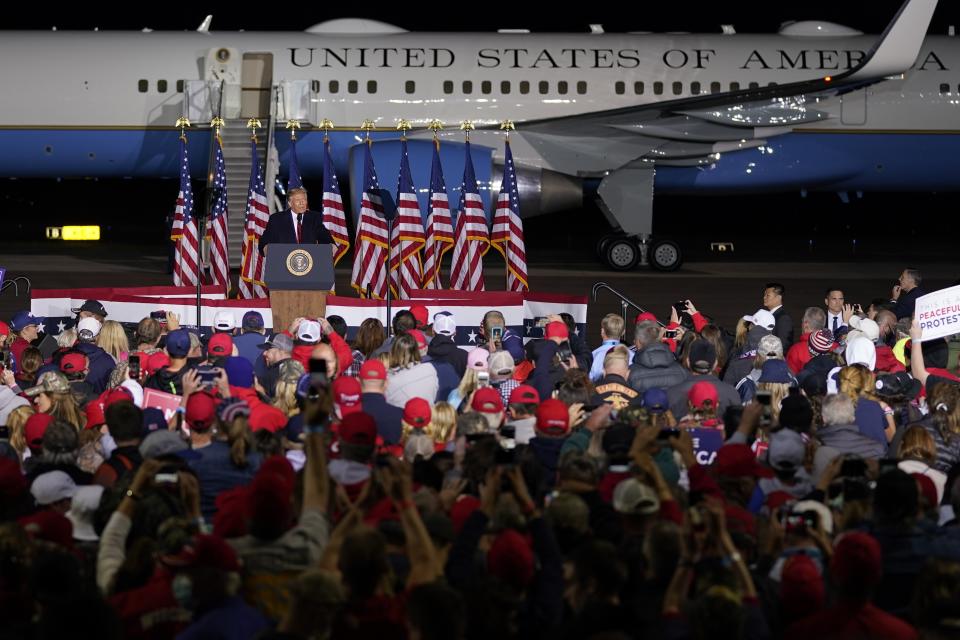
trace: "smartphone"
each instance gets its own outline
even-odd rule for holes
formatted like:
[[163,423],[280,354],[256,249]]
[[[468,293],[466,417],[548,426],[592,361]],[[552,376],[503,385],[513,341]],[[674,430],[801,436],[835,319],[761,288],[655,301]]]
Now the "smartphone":
[[3,425],[5,426],[0,426],[0,440],[10,440],[10,430],[9,426]]
[[150,317],[157,320],[161,325],[165,325],[167,322],[167,311],[157,311],[151,312]]
[[390,468],[390,454],[380,454],[375,457],[375,466],[378,468]]
[[217,367],[214,367],[210,365],[200,365],[196,369],[201,385],[207,387],[216,385],[216,380],[221,370]]
[[497,325],[492,327],[491,328],[491,339],[497,342],[502,341],[503,330],[503,326]]
[[485,387],[489,386],[489,371],[478,371],[477,373],[478,383],[478,387]]
[[664,339],[676,339],[678,335],[678,331],[674,329],[672,330],[665,330],[664,333]]
[[10,359],[11,361],[11,354],[9,350],[5,349],[0,353],[0,364],[2,364],[2,369],[11,369]]
[[308,372],[310,376],[310,385],[311,391],[309,399],[314,401],[318,399],[320,391],[329,387],[329,379],[327,373],[327,363],[325,359],[315,358],[310,358],[308,365]]
[[178,473],[157,473],[154,477],[155,484],[178,484]]
[[687,312],[687,305],[685,300],[681,300],[674,303],[673,306],[676,311],[678,318]]
[[682,431],[678,428],[665,428],[660,430],[657,436],[657,440],[667,440],[672,437],[679,437]]
[[867,476],[867,466],[865,461],[860,458],[847,458],[842,461],[839,475],[840,477],[849,478],[862,478]]
[[558,345],[557,350],[557,354],[559,357],[561,362],[566,362],[573,356],[569,341],[563,341]]
[[128,369],[130,378],[133,380],[139,381],[140,377],[141,368],[141,360],[140,356],[130,357],[130,359],[128,362]]
[[770,391],[766,390],[758,390],[755,395],[757,400],[758,404],[765,406],[770,406],[772,402],[772,395]]

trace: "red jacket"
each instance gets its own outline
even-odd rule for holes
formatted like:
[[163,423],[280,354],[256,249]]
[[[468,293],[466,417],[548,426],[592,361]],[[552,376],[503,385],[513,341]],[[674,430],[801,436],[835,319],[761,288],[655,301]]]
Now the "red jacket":
[[893,353],[892,348],[886,345],[881,345],[876,347],[876,359],[875,372],[893,373],[906,371],[906,367],[899,361]]
[[231,397],[239,398],[247,403],[251,411],[249,419],[249,424],[252,431],[266,429],[273,433],[285,427],[287,423],[287,417],[283,412],[261,400],[254,389],[230,386]]
[[811,333],[805,333],[800,338],[800,340],[792,345],[787,352],[785,359],[789,368],[794,375],[797,375],[812,358],[808,348],[808,340]]
[[[337,357],[338,363],[338,374],[347,370],[351,365],[353,361],[352,351],[348,344],[336,333],[332,333],[327,336],[330,341],[330,345]],[[309,361],[316,344],[302,345],[295,346],[291,354],[291,358],[303,364],[305,370],[309,371]]]

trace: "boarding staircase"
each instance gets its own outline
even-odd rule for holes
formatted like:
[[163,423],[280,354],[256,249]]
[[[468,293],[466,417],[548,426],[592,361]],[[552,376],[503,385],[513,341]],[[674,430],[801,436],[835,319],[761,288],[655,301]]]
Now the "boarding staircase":
[[[221,131],[226,178],[229,216],[228,227],[228,237],[231,268],[237,268],[241,265],[244,230],[251,164],[251,155],[250,151],[251,131],[247,126],[247,119],[227,119]],[[260,129],[258,133],[258,144],[257,148],[261,170],[266,167],[268,144],[266,140],[268,130]],[[260,118],[261,124],[269,128],[270,121]],[[265,184],[272,186],[272,181]]]

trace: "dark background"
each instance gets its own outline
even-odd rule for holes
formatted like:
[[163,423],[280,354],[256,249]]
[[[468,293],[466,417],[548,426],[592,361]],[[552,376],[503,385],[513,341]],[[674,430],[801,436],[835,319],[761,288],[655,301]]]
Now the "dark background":
[[[535,32],[587,32],[589,23],[601,23],[609,31],[681,31],[718,33],[722,24],[733,24],[740,33],[774,33],[784,21],[821,19],[841,23],[868,33],[880,33],[901,5],[898,1],[784,2],[638,2],[586,8],[579,12],[550,3],[527,3],[519,14],[498,3],[486,3],[481,12],[453,4],[440,10],[420,11],[417,5],[370,6],[358,12],[330,3],[292,3],[272,12],[236,7],[232,10],[161,5],[150,13],[133,12],[128,5],[62,11],[6,12],[2,29],[56,29],[194,30],[208,13],[214,14],[211,30],[301,30],[328,19],[363,15],[416,31],[494,31],[498,28],[528,28]],[[657,196],[655,234],[682,240],[686,259],[755,260],[799,259],[856,260],[890,257],[891,253],[928,259],[952,255],[951,238],[915,211],[955,212],[956,194],[866,193],[863,198],[843,205],[835,194],[788,194],[711,197]],[[176,180],[0,180],[0,205],[4,214],[4,251],[13,243],[19,251],[50,252],[51,244],[43,240],[44,227],[66,224],[101,224],[105,243],[137,244],[139,251],[161,255],[165,250],[165,218],[173,206],[177,188]],[[596,264],[592,244],[610,229],[594,205],[588,201],[583,209],[525,221],[530,262],[558,259]],[[949,24],[960,24],[960,2],[941,0],[928,33],[945,35]],[[710,242],[734,242],[735,255],[711,253]]]

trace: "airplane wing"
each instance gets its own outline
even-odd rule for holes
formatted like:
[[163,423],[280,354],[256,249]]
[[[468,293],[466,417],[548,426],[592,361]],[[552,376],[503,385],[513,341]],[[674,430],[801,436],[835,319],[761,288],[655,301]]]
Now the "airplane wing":
[[[585,114],[525,122],[521,134],[559,171],[583,174],[616,168],[637,160],[662,164],[704,164],[710,162],[712,154],[764,145],[765,138],[787,132],[794,125],[821,120],[828,116],[815,105],[826,98],[852,91],[905,71],[914,65],[938,0],[906,0],[874,45],[857,66],[840,74],[791,83],[728,92],[714,93]],[[596,137],[604,138],[604,149],[597,149]]]

